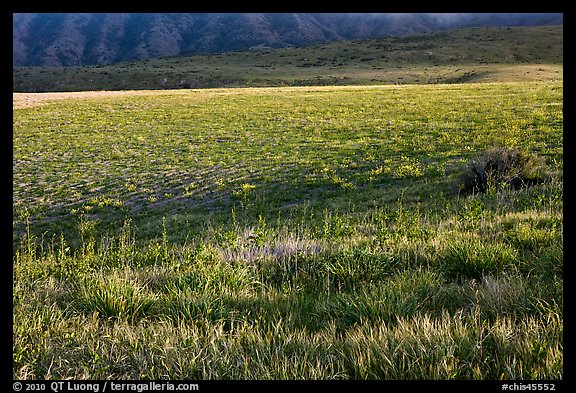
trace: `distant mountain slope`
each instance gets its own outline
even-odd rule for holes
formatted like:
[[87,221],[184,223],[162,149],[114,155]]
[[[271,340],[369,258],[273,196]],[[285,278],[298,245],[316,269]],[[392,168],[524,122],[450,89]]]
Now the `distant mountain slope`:
[[487,27],[465,28],[417,35],[341,41],[300,47],[179,56],[123,62],[107,65],[76,67],[13,67],[13,92],[157,89],[323,85],[348,85],[481,82],[541,80],[561,80],[563,76],[563,25],[549,26],[503,27]]
[[488,26],[518,26],[563,24],[563,14],[556,13],[540,14],[521,13],[493,14],[486,13],[466,14],[358,14],[298,13],[289,14],[273,13],[214,13],[146,14],[112,13],[113,14],[13,14],[13,66],[77,66],[110,64],[128,60],[145,59],[199,53],[211,53],[263,48],[278,48],[341,40],[412,34],[461,27]]

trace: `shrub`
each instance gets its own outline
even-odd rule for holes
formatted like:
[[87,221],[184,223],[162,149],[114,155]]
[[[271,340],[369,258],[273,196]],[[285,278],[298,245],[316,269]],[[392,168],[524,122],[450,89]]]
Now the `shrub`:
[[516,148],[512,149],[500,147],[501,148],[491,148],[478,156],[472,159],[468,166],[468,170],[463,174],[460,180],[459,187],[460,192],[466,194],[485,192],[492,186],[507,185],[515,189],[525,186],[533,185],[542,182],[546,177],[545,164],[545,160],[537,155],[521,151]]

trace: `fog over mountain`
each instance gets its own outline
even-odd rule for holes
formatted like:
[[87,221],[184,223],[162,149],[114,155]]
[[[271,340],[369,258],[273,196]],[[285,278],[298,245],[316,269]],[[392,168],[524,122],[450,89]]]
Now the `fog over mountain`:
[[25,14],[13,14],[13,66],[77,66],[110,64],[120,61],[192,54],[307,45],[315,43],[396,35],[405,35],[463,27],[486,26],[517,26],[563,24],[563,13],[455,13],[451,14],[413,13],[394,14],[358,13],[353,14],[333,13],[151,13],[92,13],[38,14],[29,13]]

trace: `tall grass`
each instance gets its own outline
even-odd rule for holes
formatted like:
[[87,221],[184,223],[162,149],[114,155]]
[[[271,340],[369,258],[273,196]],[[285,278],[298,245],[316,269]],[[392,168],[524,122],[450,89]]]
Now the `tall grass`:
[[[259,223],[269,231],[267,239],[255,246],[250,234],[228,244],[209,234],[184,244],[150,241],[148,247],[136,248],[138,229],[127,222],[120,232],[96,244],[89,237],[74,251],[63,240],[51,247],[41,247],[31,235],[24,236],[14,258],[14,378],[330,379],[559,379],[563,378],[562,279],[562,225],[561,204],[555,204],[546,211],[519,209],[519,205],[494,206],[471,227],[459,204],[473,204],[472,199],[454,199],[448,207],[455,214],[446,216],[445,211],[429,211],[427,221],[419,221],[420,235],[415,235],[409,227],[396,225],[399,216],[419,216],[421,207],[400,201],[396,210],[389,210],[390,226],[398,232],[394,238],[379,239],[382,223],[375,227],[372,213],[348,222],[353,231],[341,233],[319,243],[312,236],[293,242],[299,229],[284,223]],[[548,232],[527,243],[525,234],[546,228]],[[480,196],[489,207],[491,198],[506,200],[500,194]],[[279,244],[294,244],[293,249],[278,251]],[[232,228],[248,228],[235,219]],[[468,230],[455,236],[458,226]],[[316,243],[315,252],[304,251]],[[526,188],[519,194],[536,192]]]

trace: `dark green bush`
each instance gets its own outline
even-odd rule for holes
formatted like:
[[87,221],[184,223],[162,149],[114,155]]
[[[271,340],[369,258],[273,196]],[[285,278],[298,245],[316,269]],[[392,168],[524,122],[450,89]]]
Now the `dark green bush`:
[[480,193],[485,192],[491,187],[497,187],[502,185],[506,185],[515,189],[540,183],[547,177],[545,159],[532,153],[523,152],[516,148],[495,147],[489,149],[471,160],[465,173],[461,176],[459,184],[459,191],[464,194]]

